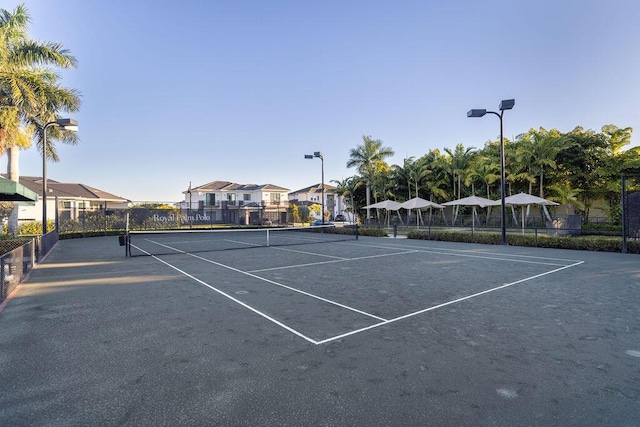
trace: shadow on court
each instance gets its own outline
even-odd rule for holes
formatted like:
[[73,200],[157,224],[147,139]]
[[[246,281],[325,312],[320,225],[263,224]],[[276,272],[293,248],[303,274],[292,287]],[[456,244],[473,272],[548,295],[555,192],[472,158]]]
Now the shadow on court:
[[0,425],[564,425],[637,425],[640,421],[640,260],[632,255],[373,238],[327,244],[127,258],[115,237],[60,241],[46,261],[38,266],[0,313]]

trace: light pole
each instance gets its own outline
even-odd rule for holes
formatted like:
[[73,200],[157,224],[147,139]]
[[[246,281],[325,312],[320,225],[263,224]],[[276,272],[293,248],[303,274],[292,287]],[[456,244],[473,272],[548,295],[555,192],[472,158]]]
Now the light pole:
[[43,128],[43,146],[42,150],[43,158],[43,191],[42,200],[43,206],[42,233],[44,236],[47,232],[47,189],[46,166],[47,138],[47,127],[56,126],[65,130],[74,131],[74,132],[78,130],[78,123],[76,120],[67,118],[68,119],[60,119],[47,123]]
[[320,152],[314,152],[314,154],[312,155],[305,155],[305,159],[321,158],[321,172],[322,173],[321,178],[321,220],[323,225],[324,223],[324,163],[323,154]]
[[191,183],[190,181],[189,186],[187,192],[189,197],[188,216],[188,217],[190,228],[192,228],[192,220],[193,220],[191,212],[192,200],[192,188]]
[[488,111],[485,109],[472,109],[467,112],[467,117],[482,117],[488,113],[496,115],[500,121],[500,146],[501,168],[501,244],[505,245],[507,244],[506,237],[506,214],[505,199],[506,195],[505,182],[505,155],[503,129],[503,115],[505,110],[509,110],[513,108],[515,104],[515,99],[509,99],[507,100],[501,100],[499,107],[500,113],[492,111]]

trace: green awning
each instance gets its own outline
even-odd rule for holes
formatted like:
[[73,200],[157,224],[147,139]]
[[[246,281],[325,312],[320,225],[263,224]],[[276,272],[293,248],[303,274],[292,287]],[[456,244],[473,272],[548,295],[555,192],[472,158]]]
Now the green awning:
[[34,202],[38,200],[38,195],[24,186],[18,183],[11,180],[0,177],[0,201],[30,201]]

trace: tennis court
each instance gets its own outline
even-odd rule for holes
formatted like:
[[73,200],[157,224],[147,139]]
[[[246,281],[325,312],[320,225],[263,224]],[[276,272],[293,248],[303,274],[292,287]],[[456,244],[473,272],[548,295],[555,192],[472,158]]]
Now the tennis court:
[[2,370],[1,424],[296,425],[632,425],[640,422],[640,264],[634,255],[476,245],[365,237],[264,246],[251,245],[241,250],[185,250],[206,235],[134,237],[131,244],[150,254],[157,245],[160,255],[128,258],[114,237],[61,241],[44,264],[40,265],[0,314]]

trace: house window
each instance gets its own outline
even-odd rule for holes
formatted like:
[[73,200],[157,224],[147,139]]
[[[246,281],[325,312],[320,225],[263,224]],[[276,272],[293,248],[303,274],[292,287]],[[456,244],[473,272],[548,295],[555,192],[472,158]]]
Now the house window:
[[251,194],[243,194],[243,200],[246,201],[251,201]]
[[67,201],[63,202],[63,208],[69,209],[70,207],[71,209],[71,203],[70,201]]
[[215,193],[207,193],[206,196],[206,204],[210,206],[215,205]]
[[279,203],[280,201],[280,193],[271,193],[270,198],[271,202],[274,203]]

